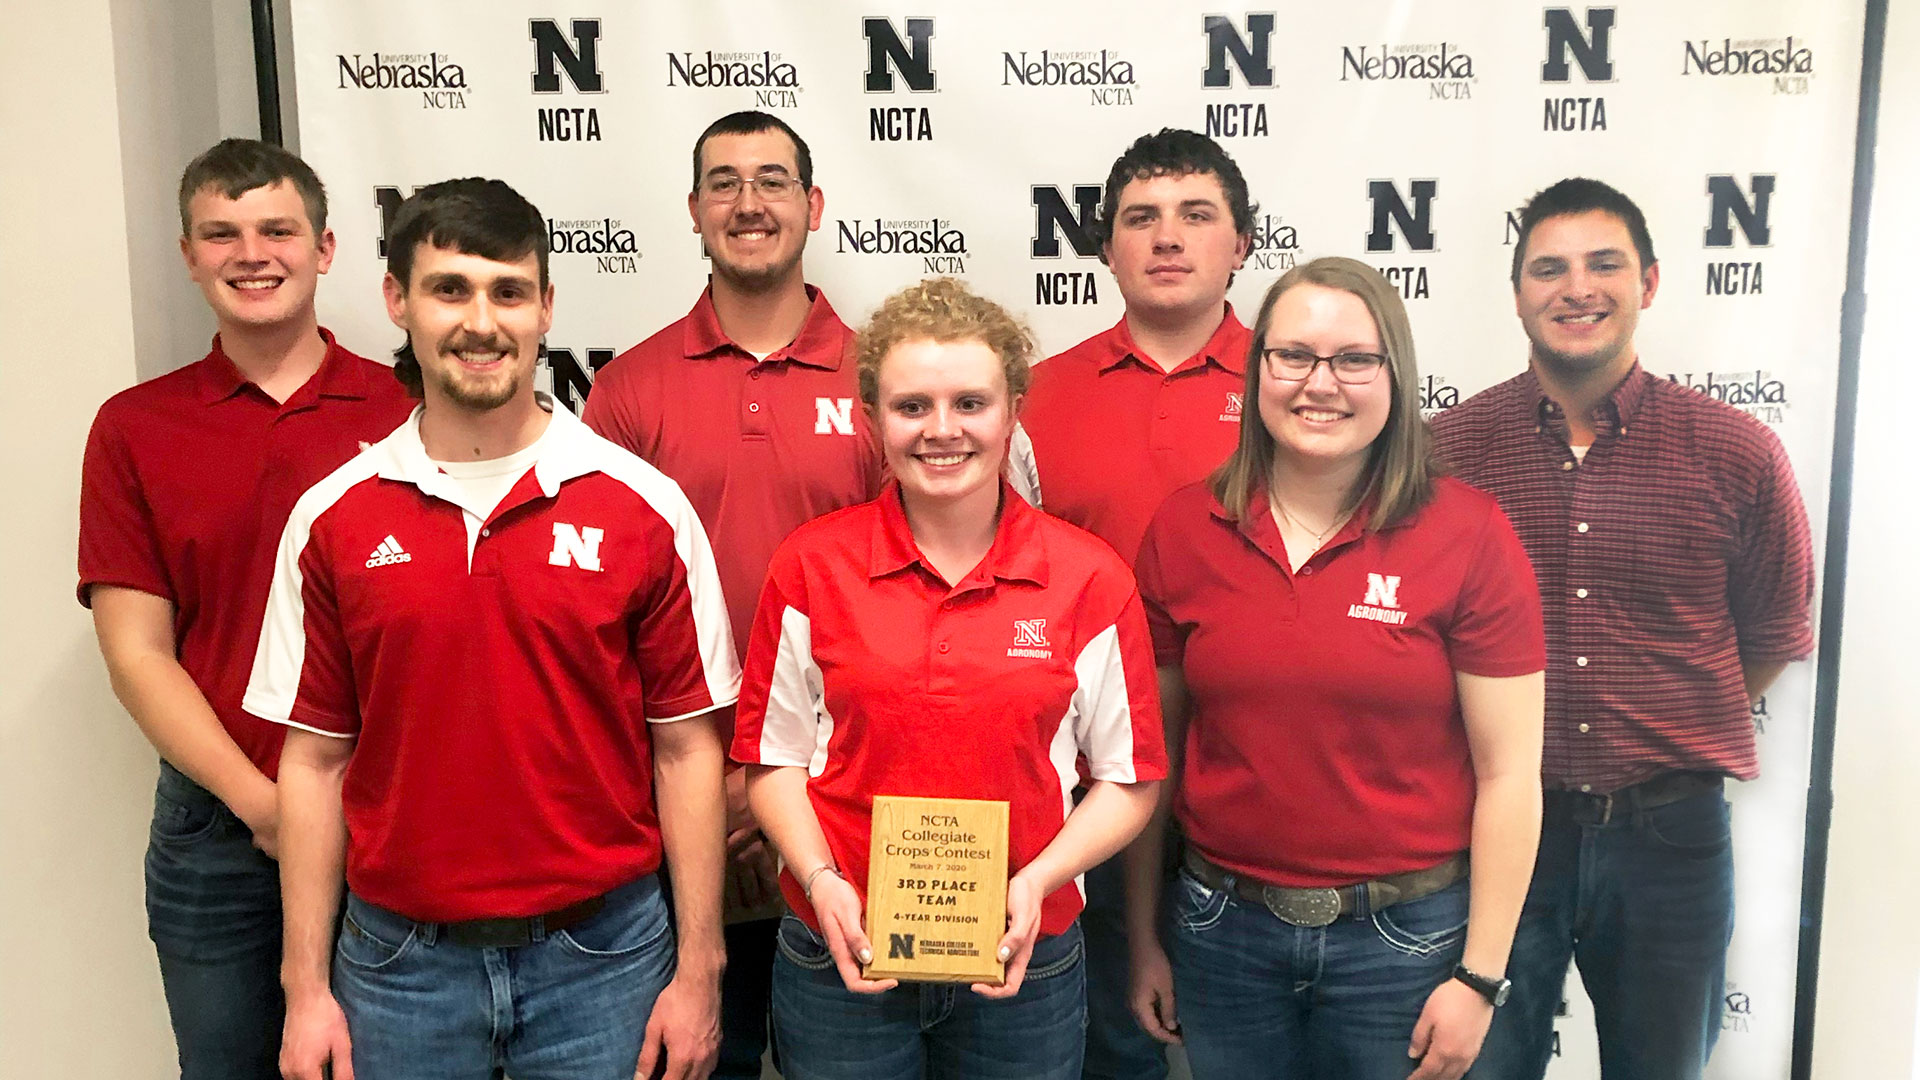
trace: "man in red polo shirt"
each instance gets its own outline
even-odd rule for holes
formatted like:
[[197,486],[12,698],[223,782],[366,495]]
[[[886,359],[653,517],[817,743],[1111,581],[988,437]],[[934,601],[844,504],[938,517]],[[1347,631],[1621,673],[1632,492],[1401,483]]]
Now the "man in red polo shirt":
[[[1132,565],[1152,514],[1172,491],[1207,476],[1231,454],[1238,436],[1250,335],[1226,301],[1227,288],[1250,248],[1254,211],[1241,169],[1216,142],[1190,130],[1166,129],[1139,138],[1112,164],[1097,225],[1102,254],[1125,301],[1125,315],[1113,327],[1036,366],[1009,467],[1010,480],[1036,505],[1101,537]],[[1138,1028],[1127,1007],[1128,954],[1125,935],[1123,860],[1116,858],[1087,873],[1088,1042],[1084,1074],[1090,1080],[1157,1080],[1168,1075],[1163,1046]]]
[[[589,427],[650,462],[682,486],[714,542],[736,643],[743,650],[772,553],[796,527],[829,511],[873,498],[883,470],[846,354],[853,336],[818,289],[805,283],[801,261],[808,234],[819,227],[824,204],[807,145],[783,120],[763,112],[736,112],[713,122],[696,141],[689,211],[712,264],[709,286],[690,313],[614,360],[598,374],[584,414]],[[746,807],[743,770],[729,772],[728,965],[723,986],[723,1041],[717,1077],[758,1078],[765,1049],[772,960],[780,906],[771,853]]]
[[115,693],[162,757],[146,869],[148,910],[184,1080],[275,1079],[282,1011],[275,781],[283,731],[241,711],[248,658],[254,651],[281,527],[299,493],[402,422],[412,402],[385,367],[342,350],[315,320],[314,289],[335,253],[322,184],[306,164],[280,147],[230,138],[197,157],[185,170],[179,187],[182,256],[217,319],[218,334],[204,359],[116,395],[101,407],[87,443],[80,506],[78,599],[90,608]]
[[[721,742],[713,716],[737,697],[739,674],[711,552],[694,511],[671,479],[590,431],[531,384],[540,339],[552,321],[543,218],[501,181],[466,178],[423,187],[395,213],[385,291],[390,318],[409,333],[394,370],[424,396],[411,421],[303,495],[287,522],[245,708],[288,727],[281,782],[288,1016],[280,1066],[287,1078],[468,1076],[643,1077],[702,1080],[717,1048],[723,804]],[[666,855],[676,882],[672,925],[655,871]]]
[[1542,1077],[1551,1056],[1553,1014],[1572,957],[1592,1002],[1606,1075],[1699,1078],[1720,1027],[1726,950],[1733,926],[1733,867],[1724,779],[1753,779],[1759,771],[1750,707],[1788,663],[1811,653],[1812,550],[1807,519],[1786,453],[1774,433],[1754,418],[1640,367],[1635,346],[1638,313],[1651,305],[1661,279],[1644,215],[1624,194],[1596,180],[1568,178],[1538,193],[1523,212],[1512,268],[1515,307],[1531,345],[1529,370],[1446,411],[1433,424],[1439,448],[1460,477],[1496,496],[1526,548],[1538,577],[1546,627],[1545,808],[1539,855],[1510,960],[1511,1006],[1498,1012],[1475,1073],[1505,1080]]

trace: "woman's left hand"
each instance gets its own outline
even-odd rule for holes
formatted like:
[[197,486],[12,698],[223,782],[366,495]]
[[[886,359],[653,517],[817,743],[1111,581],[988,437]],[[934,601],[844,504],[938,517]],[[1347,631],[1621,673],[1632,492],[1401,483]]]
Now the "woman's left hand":
[[1039,931],[1043,898],[1035,884],[1023,875],[1017,874],[1008,882],[1006,907],[1009,928],[1000,941],[998,953],[1005,965],[1003,982],[1000,986],[984,983],[972,983],[972,990],[984,997],[998,999],[1011,998],[1019,992]]
[[1428,998],[1413,1033],[1408,1055],[1421,1063],[1408,1080],[1458,1080],[1476,1060],[1493,1018],[1494,1006],[1474,988],[1449,977]]

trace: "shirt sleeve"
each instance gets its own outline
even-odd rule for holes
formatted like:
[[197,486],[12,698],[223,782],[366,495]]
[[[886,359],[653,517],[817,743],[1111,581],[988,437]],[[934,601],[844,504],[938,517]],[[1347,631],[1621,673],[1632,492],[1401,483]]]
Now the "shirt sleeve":
[[615,360],[602,370],[589,393],[582,414],[582,421],[595,433],[645,460],[653,461],[654,449],[641,413],[639,395],[636,391],[635,379],[628,377],[628,368],[639,361],[629,355]]
[[1093,779],[1125,783],[1164,779],[1168,770],[1156,673],[1145,617],[1138,595],[1129,587],[1127,599],[1117,618],[1087,642],[1074,661],[1077,684],[1074,699],[1076,743]]
[[266,720],[334,737],[355,737],[360,729],[360,715],[349,646],[339,616],[338,603],[323,538],[314,536],[312,520],[297,506],[282,535],[252,671],[243,702],[244,711]]
[[88,437],[83,461],[78,548],[78,600],[89,607],[91,587],[98,584],[125,586],[172,601],[177,600],[164,560],[160,541],[124,431],[113,419],[108,405],[96,418]]
[[716,563],[704,529],[679,487],[670,485],[671,491],[654,504],[665,528],[650,591],[641,609],[632,644],[641,676],[645,718],[652,723],[672,722],[734,704],[739,692],[740,670]]
[[1749,662],[1777,662],[1804,659],[1815,646],[1810,614],[1815,580],[1810,528],[1805,507],[1783,446],[1768,430],[1765,471],[1756,487],[1754,501],[1738,524],[1738,547],[1728,574],[1729,603],[1742,658]]
[[823,677],[811,649],[811,624],[804,598],[804,580],[797,560],[785,546],[776,555],[753,620],[731,754],[737,762],[774,766],[816,767],[815,759],[831,730],[825,711]]
[[1171,528],[1164,514],[1157,512],[1144,537],[1136,560],[1135,571],[1155,662],[1158,667],[1179,667],[1183,662],[1186,640],[1192,628],[1175,621],[1168,607],[1165,569],[1161,556],[1162,538]]
[[1504,513],[1487,497],[1488,512],[1477,547],[1466,570],[1446,639],[1451,666],[1457,672],[1490,677],[1508,677],[1545,670],[1543,617],[1536,579],[1529,558]]

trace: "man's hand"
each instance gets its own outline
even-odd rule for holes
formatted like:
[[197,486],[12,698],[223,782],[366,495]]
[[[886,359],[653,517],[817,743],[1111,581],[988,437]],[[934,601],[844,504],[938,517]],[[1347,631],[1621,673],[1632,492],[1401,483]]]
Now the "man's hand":
[[1145,1032],[1164,1043],[1177,1044],[1182,1041],[1176,1012],[1173,982],[1169,959],[1160,943],[1150,935],[1134,937],[1130,944],[1130,968],[1129,1005],[1136,1021]]
[[288,997],[278,1069],[286,1080],[354,1080],[351,1045],[344,1015],[330,992],[323,989],[311,994]]
[[271,858],[279,860],[279,828],[280,820],[276,785],[269,781],[266,787],[267,798],[255,805],[244,808],[237,806],[233,807],[234,812],[251,831],[253,846]]
[[718,978],[710,976],[683,978],[678,975],[657,996],[647,1024],[634,1080],[651,1080],[662,1065],[664,1080],[706,1080],[717,1064],[720,1039],[720,995]]
[[1421,1063],[1408,1080],[1458,1080],[1475,1061],[1493,1018],[1494,1006],[1476,990],[1453,978],[1449,978],[1429,996],[1414,1030],[1408,1055]]
[[742,833],[729,836],[724,898],[728,911],[751,911],[765,906],[778,898],[778,870],[769,846],[757,828],[749,828]]
[[1003,983],[997,987],[986,983],[973,983],[972,990],[984,997],[992,999],[1012,998],[1019,992],[1039,933],[1043,897],[1033,882],[1023,874],[1017,874],[1008,882],[1007,907],[1008,930],[999,943],[998,955],[1005,965]]

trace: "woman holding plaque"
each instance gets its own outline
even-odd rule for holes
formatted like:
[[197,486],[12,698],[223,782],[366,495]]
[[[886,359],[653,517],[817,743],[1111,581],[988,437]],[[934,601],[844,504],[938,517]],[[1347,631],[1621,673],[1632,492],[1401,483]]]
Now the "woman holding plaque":
[[[858,384],[894,479],[876,501],[822,517],[796,531],[775,554],[752,629],[732,754],[749,766],[749,803],[785,863],[780,882],[791,913],[781,923],[774,983],[775,1029],[789,1080],[918,1080],[922,1077],[1078,1078],[1085,1012],[1076,876],[1121,849],[1148,820],[1165,767],[1150,640],[1130,571],[1106,545],[1031,508],[1001,481],[1001,469],[1027,382],[1031,339],[1006,311],[947,278],[916,285],[888,299],[857,338]],[[1007,840],[991,860],[970,859],[993,846],[963,817],[934,813],[896,833],[876,810],[876,796],[1001,802]],[[904,970],[921,961],[971,954],[1005,974],[967,983],[868,977],[865,968]],[[870,844],[887,848],[877,905],[905,912],[901,931],[867,933]],[[985,860],[991,889],[1004,880],[1004,920],[971,915]],[[1088,761],[1095,783],[1076,808],[1077,756]]]
[[1149,827],[1129,854],[1133,1010],[1150,1034],[1184,1044],[1198,1080],[1271,1076],[1325,1080],[1454,1080],[1470,1066],[1506,992],[1504,968],[1529,880],[1540,818],[1544,645],[1538,592],[1527,556],[1493,498],[1436,472],[1420,398],[1410,327],[1399,293],[1371,268],[1349,259],[1321,258],[1288,272],[1266,294],[1254,328],[1238,449],[1211,480],[1174,493],[1151,522],[1137,565],[1160,667],[1169,740],[1177,749],[1168,799],[1188,842],[1161,921],[1163,823]]

